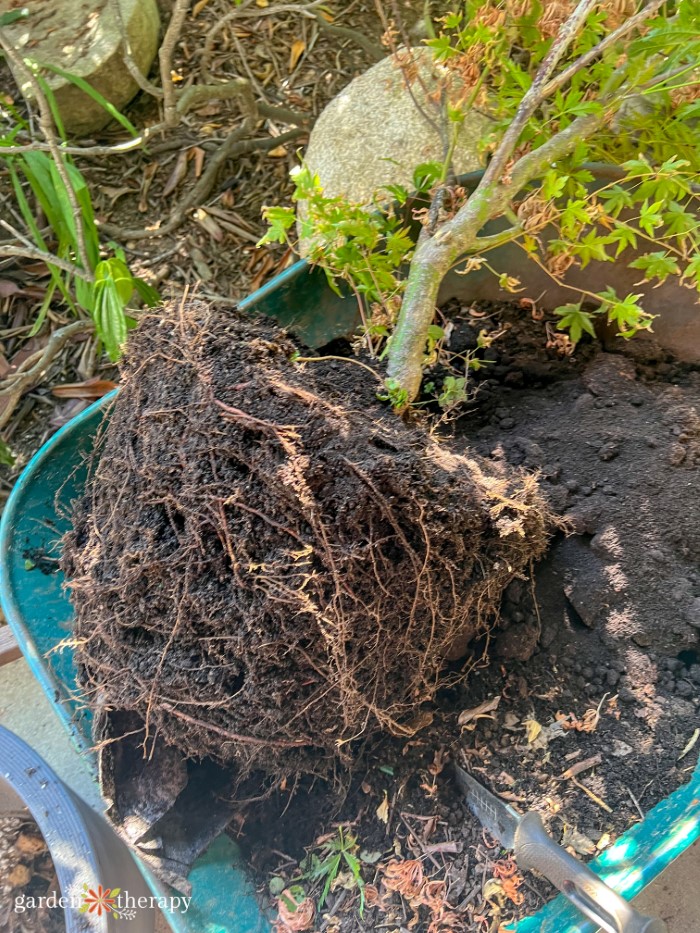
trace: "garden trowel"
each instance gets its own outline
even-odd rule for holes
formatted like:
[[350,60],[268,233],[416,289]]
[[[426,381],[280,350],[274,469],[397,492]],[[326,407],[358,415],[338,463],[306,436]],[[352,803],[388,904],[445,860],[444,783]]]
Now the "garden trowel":
[[583,863],[572,856],[546,833],[540,815],[532,810],[522,815],[491,792],[463,769],[455,764],[457,780],[471,810],[481,823],[506,849],[513,850],[516,862],[521,869],[537,870],[553,884],[586,916],[592,920],[606,933],[667,933],[667,927],[663,921],[642,915],[595,874]]

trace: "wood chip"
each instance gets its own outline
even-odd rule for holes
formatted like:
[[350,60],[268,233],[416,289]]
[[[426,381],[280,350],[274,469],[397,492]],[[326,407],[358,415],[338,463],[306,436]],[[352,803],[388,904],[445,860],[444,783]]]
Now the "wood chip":
[[599,797],[592,791],[573,777],[571,779],[573,783],[587,794],[591,800],[608,813],[613,813],[613,810]]
[[[460,713],[457,723],[460,727],[464,728],[471,723],[475,723],[479,718],[487,718],[494,719],[489,714],[497,709],[501,699],[500,695],[489,700],[485,701],[478,706]],[[473,724],[471,728],[476,727]]]
[[570,779],[602,763],[602,754],[597,754],[573,765],[563,772],[560,778],[562,780]]

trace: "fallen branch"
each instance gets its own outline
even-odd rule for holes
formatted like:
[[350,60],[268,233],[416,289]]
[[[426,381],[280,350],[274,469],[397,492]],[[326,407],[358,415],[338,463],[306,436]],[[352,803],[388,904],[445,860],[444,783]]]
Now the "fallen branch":
[[44,347],[24,361],[13,375],[0,382],[0,396],[9,399],[0,413],[0,430],[4,427],[10,420],[17,404],[24,393],[38,381],[66,344],[78,334],[92,332],[94,328],[94,322],[85,320],[69,324],[53,332]]
[[185,221],[188,212],[201,205],[209,195],[214,187],[219,170],[228,159],[251,151],[271,149],[297,138],[305,132],[302,128],[293,129],[279,136],[245,140],[241,138],[245,133],[246,129],[245,124],[233,131],[221,145],[210,161],[198,182],[174,209],[166,223],[157,228],[146,228],[126,229],[107,223],[101,225],[101,230],[111,237],[134,240],[154,238],[171,234]]

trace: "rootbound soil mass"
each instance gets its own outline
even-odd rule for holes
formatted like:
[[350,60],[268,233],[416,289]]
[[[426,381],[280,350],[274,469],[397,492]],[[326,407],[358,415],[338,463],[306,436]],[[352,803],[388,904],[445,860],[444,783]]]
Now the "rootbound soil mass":
[[[700,509],[696,498],[700,458],[700,372],[679,363],[648,340],[583,341],[569,357],[551,339],[552,323],[510,306],[448,308],[453,352],[481,354],[475,394],[465,415],[446,427],[451,439],[434,441],[420,429],[405,427],[376,400],[371,375],[350,362],[289,363],[297,347],[270,324],[245,321],[196,305],[159,324],[150,318],[132,338],[121,391],[87,497],[79,504],[65,562],[72,571],[80,630],[87,639],[80,660],[89,697],[137,712],[186,752],[274,773],[315,772],[278,786],[262,803],[238,807],[230,831],[243,846],[258,879],[262,903],[275,911],[281,886],[300,883],[317,900],[321,889],[305,878],[304,849],[315,851],[343,825],[357,840],[367,901],[360,917],[358,891],[343,877],[305,929],[350,932],[407,928],[418,931],[487,930],[537,909],[553,892],[541,878],[521,874],[469,812],[456,787],[449,760],[456,759],[521,811],[537,808],[552,835],[584,859],[601,851],[688,778],[697,764],[700,728]],[[266,582],[283,560],[287,585],[303,572],[319,605],[338,606],[307,568],[295,570],[304,547],[241,505],[257,510],[315,547],[315,529],[301,521],[296,491],[275,478],[292,458],[271,429],[241,419],[240,414],[294,430],[319,514],[359,496],[333,524],[334,559],[365,587],[362,598],[379,600],[358,620],[349,658],[382,664],[381,687],[394,683],[396,695],[374,693],[374,706],[349,726],[339,718],[331,664],[321,667],[327,686],[318,715],[335,724],[326,746],[243,745],[216,730],[237,731],[251,739],[323,735],[313,717],[298,727],[289,703],[322,692],[317,653],[325,637],[320,615],[285,605],[277,613]],[[415,667],[418,639],[405,646],[406,594],[390,580],[413,580],[400,532],[420,555],[439,558],[471,522],[460,592],[453,599],[469,607],[468,621],[441,629],[430,669]],[[515,541],[520,571],[488,593],[483,614],[473,613],[486,570],[501,562],[512,522],[522,515],[531,523]],[[302,627],[280,628],[293,615],[317,632],[284,656],[260,620],[274,620],[290,643]],[[347,762],[360,745],[344,782],[316,780],[337,757],[337,740],[362,734],[364,741],[340,745]],[[543,550],[547,507],[564,520],[531,574],[528,554]],[[279,692],[246,699],[245,688],[272,669]],[[235,573],[224,529],[242,544],[237,569],[250,589],[225,584]],[[180,574],[195,554],[194,569],[217,568],[195,587]],[[503,334],[486,352],[475,350],[480,330]],[[225,499],[224,520],[194,496]],[[454,604],[439,588],[441,616],[454,619]],[[456,489],[444,456],[459,463],[460,493]],[[436,443],[440,466],[419,466]],[[218,673],[233,663],[236,692]],[[424,671],[418,688],[402,666]],[[446,661],[458,655],[471,635],[467,659]],[[431,539],[415,532],[428,517]],[[498,626],[490,629],[491,606],[498,605]],[[537,477],[539,493],[525,484],[524,476]],[[320,678],[304,695],[304,678]]]
[[90,704],[137,713],[150,730],[189,757],[237,763],[244,774],[254,766],[281,781],[292,773],[328,773],[338,760],[349,764],[359,740],[379,731],[410,737],[419,705],[434,696],[446,658],[464,653],[470,640],[491,625],[504,588],[546,549],[548,513],[532,473],[456,452],[420,428],[406,426],[376,399],[378,384],[371,372],[351,361],[298,361],[299,349],[276,325],[191,302],[144,320],[130,341],[117,397],[86,497],[78,505],[63,557],[76,612],[77,663]]

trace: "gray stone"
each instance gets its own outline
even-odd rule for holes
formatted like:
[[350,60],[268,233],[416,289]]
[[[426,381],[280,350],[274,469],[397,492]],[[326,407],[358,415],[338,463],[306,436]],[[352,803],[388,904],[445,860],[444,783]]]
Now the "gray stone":
[[[16,49],[33,62],[50,64],[83,79],[120,111],[138,91],[138,86],[124,65],[122,51],[122,35],[113,3],[108,0],[25,0],[21,5],[29,9],[31,15],[5,28],[6,34]],[[59,111],[67,132],[76,136],[86,135],[102,128],[112,119],[105,109],[68,80],[57,75],[47,75],[47,80],[54,93]],[[118,0],[134,60],[144,74],[148,72],[157,52],[160,21],[156,0]],[[0,13],[14,9],[19,5],[13,0],[0,0]],[[24,85],[22,92],[31,98],[31,89]],[[22,85],[22,78],[17,74],[18,83]]]
[[[418,74],[408,90],[402,72],[393,56],[384,59],[351,82],[321,113],[311,133],[305,159],[309,168],[318,175],[327,196],[342,196],[354,202],[370,206],[375,199],[391,200],[391,196],[382,194],[381,189],[388,184],[401,185],[411,190],[413,170],[422,162],[443,160],[444,150],[441,135],[433,124],[441,124],[440,108],[429,96],[439,87],[440,75],[445,73],[444,66],[435,64],[430,49],[415,48],[410,51]],[[456,175],[479,169],[478,144],[489,122],[487,117],[472,110],[462,125],[453,158]],[[303,217],[303,201],[298,207]],[[302,252],[309,247],[301,243]]]
[[692,602],[689,610],[688,611],[687,618],[690,625],[696,628],[700,628],[700,598],[695,598]]

